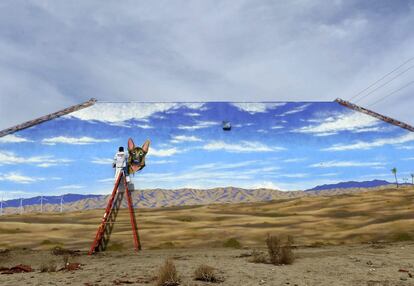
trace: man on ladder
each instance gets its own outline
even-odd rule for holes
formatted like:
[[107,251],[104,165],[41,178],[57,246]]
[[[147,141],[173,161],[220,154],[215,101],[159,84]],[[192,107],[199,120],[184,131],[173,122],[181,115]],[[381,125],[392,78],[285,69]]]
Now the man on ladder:
[[[128,143],[128,154],[125,153],[123,147],[119,147],[119,151],[115,154],[113,162],[113,168],[115,168],[115,183],[112,193],[109,198],[103,217],[99,226],[94,240],[88,253],[90,255],[97,251],[104,250],[108,242],[117,213],[120,207],[120,203],[116,203],[117,193],[122,191],[126,194],[132,229],[134,242],[134,248],[136,252],[141,249],[133,204],[132,197],[128,189],[128,185],[130,181],[129,174],[133,174],[141,170],[145,167],[145,157],[149,149],[150,141],[146,140],[142,146],[142,148],[134,145],[133,139],[129,138]],[[120,197],[122,201],[123,194]]]
[[124,171],[124,173],[127,183],[130,183],[130,178],[128,174],[127,162],[128,160],[128,154],[124,152],[124,147],[120,146],[117,153],[115,154],[112,167],[115,168],[115,180],[117,179],[120,172],[123,171]]

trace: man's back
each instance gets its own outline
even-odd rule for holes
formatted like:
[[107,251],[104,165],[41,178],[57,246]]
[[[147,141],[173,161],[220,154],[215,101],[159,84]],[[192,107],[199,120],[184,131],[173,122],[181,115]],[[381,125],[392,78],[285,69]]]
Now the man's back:
[[116,153],[114,157],[114,163],[116,168],[122,168],[126,167],[127,158],[127,154],[125,152],[121,151],[120,151]]

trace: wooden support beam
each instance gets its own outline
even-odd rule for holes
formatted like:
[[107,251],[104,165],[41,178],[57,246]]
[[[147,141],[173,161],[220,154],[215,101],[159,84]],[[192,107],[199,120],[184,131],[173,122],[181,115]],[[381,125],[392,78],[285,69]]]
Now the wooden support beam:
[[30,127],[56,118],[67,114],[87,107],[91,106],[96,103],[97,99],[92,98],[91,99],[83,103],[76,105],[70,107],[51,114],[49,114],[27,122],[0,131],[0,137],[2,137],[13,133]]
[[414,127],[410,125],[394,119],[380,114],[362,107],[347,101],[338,98],[334,101],[346,107],[356,111],[361,112],[374,117],[383,121],[399,127],[403,128],[412,132],[414,132]]

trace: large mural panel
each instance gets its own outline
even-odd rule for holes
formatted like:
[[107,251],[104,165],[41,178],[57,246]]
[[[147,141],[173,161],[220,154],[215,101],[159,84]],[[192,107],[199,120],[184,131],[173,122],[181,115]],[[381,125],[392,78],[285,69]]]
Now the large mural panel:
[[[362,181],[376,179],[393,180],[392,168],[398,168],[398,177],[402,181],[413,173],[414,133],[389,124],[367,115],[349,109],[335,102],[293,102],[241,103],[218,102],[198,103],[138,103],[98,102],[92,106],[0,138],[0,191],[10,198],[19,196],[56,195],[65,193],[106,194],[110,192],[113,182],[112,158],[120,145],[125,147],[130,136],[138,145],[150,138],[151,147],[146,159],[146,167],[132,178],[136,189],[174,189],[187,187],[203,189],[217,187],[269,188],[284,190],[303,190],[322,184],[353,180]],[[231,124],[231,131],[223,131],[223,120]]]

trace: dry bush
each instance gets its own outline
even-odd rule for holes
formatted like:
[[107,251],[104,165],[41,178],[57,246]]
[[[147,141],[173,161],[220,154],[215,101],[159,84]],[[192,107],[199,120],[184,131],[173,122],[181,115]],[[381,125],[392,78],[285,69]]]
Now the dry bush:
[[272,264],[277,265],[292,264],[294,260],[294,255],[292,249],[293,240],[291,236],[288,236],[285,238],[278,236],[274,236],[268,235],[266,242],[268,250],[269,257]]
[[267,263],[268,261],[265,254],[256,250],[253,250],[250,257],[248,261],[252,263]]
[[240,249],[241,247],[241,243],[235,238],[230,238],[226,240],[223,244],[224,248],[225,247]]
[[210,266],[206,265],[201,265],[195,270],[194,275],[194,279],[200,281],[217,283],[220,282],[222,282],[222,279],[218,277],[214,268]]
[[51,260],[47,263],[42,263],[40,267],[40,272],[56,272],[57,270],[57,265],[55,261]]
[[172,260],[171,259],[167,259],[164,263],[159,269],[157,278],[156,283],[157,286],[175,286],[179,285],[180,280],[175,266]]
[[57,246],[53,248],[52,247],[51,252],[52,254],[57,256],[62,255],[78,256],[80,251],[78,250],[76,250],[66,249],[60,246]]

